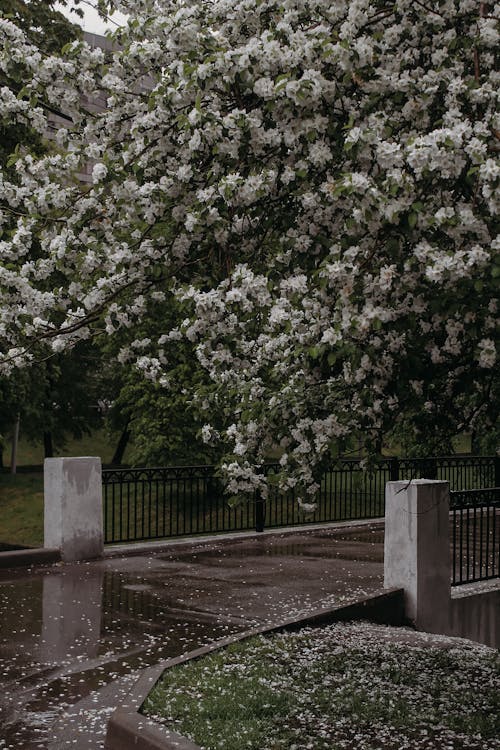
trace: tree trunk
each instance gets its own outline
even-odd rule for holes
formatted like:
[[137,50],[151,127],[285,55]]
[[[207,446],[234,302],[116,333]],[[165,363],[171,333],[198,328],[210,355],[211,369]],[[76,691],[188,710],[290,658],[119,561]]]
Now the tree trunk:
[[476,430],[472,430],[470,438],[470,452],[474,455],[480,455],[481,451],[479,436]]
[[16,474],[17,468],[17,454],[19,434],[20,419],[20,415],[18,414],[13,430],[12,442],[11,459],[11,474]]
[[111,462],[113,465],[122,463],[124,454],[129,441],[130,435],[128,428],[128,422],[127,425],[123,430],[118,441],[115,452],[112,458]]
[[45,458],[53,457],[53,447],[52,434],[49,430],[49,432],[44,432],[43,434],[44,450],[44,454]]

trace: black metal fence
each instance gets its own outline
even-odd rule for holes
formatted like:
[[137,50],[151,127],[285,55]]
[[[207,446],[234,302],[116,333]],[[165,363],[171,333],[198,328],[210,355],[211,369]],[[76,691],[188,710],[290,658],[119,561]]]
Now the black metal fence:
[[[106,543],[130,542],[209,533],[281,527],[295,525],[383,517],[385,510],[385,483],[390,480],[418,478],[435,478],[448,480],[452,490],[500,486],[500,460],[494,457],[453,456],[427,459],[389,458],[382,460],[369,472],[363,471],[358,459],[343,459],[323,474],[315,511],[307,513],[298,505],[296,492],[281,493],[272,485],[266,504],[257,500],[230,508],[221,483],[212,466],[152,468],[108,469],[103,471],[104,517],[104,534]],[[279,474],[280,467],[277,463],[264,466],[265,475]]]
[[500,487],[450,492],[450,507],[452,519],[451,541],[452,545],[452,585],[456,585],[500,577]]

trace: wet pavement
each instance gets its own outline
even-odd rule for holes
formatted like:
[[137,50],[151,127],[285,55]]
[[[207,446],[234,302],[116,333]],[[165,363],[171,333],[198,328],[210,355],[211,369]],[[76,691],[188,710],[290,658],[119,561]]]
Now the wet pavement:
[[220,637],[317,609],[355,600],[383,587],[383,533],[379,527],[365,525],[352,529],[334,529],[277,534],[185,544],[130,557],[109,558],[88,563],[55,565],[29,569],[0,571],[0,748],[11,750],[102,750],[108,715],[129,690],[141,669],[211,642]]

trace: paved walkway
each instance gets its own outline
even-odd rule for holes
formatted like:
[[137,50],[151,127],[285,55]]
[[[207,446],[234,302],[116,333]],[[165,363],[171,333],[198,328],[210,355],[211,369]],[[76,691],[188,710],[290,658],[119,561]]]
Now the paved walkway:
[[383,531],[378,527],[368,525],[277,533],[176,545],[128,557],[109,557],[100,561],[1,572],[0,582],[0,748],[12,750],[98,750],[102,748],[107,718],[144,667],[238,631],[337,603],[353,601],[382,587]]

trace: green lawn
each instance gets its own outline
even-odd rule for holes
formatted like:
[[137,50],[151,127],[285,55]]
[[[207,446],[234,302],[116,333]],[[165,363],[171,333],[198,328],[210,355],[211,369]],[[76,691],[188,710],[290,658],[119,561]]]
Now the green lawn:
[[43,542],[43,473],[21,473],[14,475],[0,473],[0,542],[30,546],[41,546]]
[[[103,429],[95,432],[78,440],[68,440],[65,448],[56,452],[56,456],[100,456],[103,463],[110,463],[120,434],[110,433]],[[26,466],[42,465],[44,460],[43,442],[32,444],[22,437],[22,428],[21,431],[18,450],[17,464],[19,467]],[[11,452],[11,447],[8,442],[4,449],[4,465],[10,466]],[[125,454],[124,462],[127,458],[127,454]]]
[[452,639],[362,623],[340,623],[335,625],[285,634],[252,638],[166,671],[145,702],[142,712],[209,750],[364,750],[435,750],[440,747],[455,750],[493,750],[500,747],[498,701],[499,659],[495,650],[458,639]]

